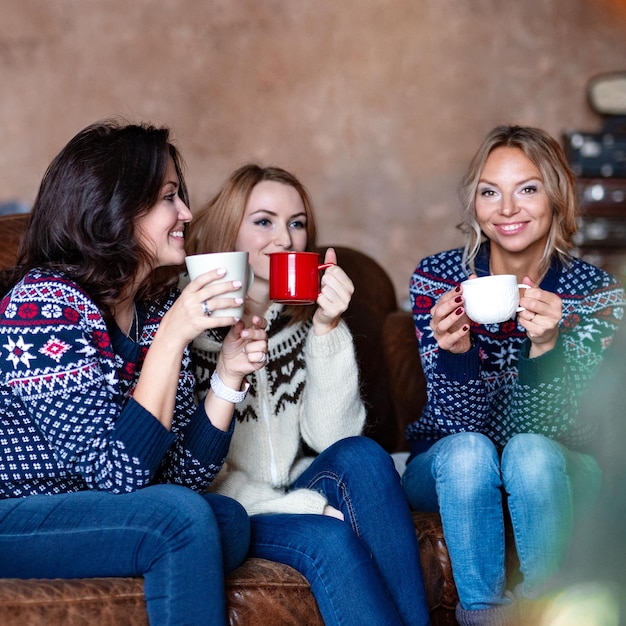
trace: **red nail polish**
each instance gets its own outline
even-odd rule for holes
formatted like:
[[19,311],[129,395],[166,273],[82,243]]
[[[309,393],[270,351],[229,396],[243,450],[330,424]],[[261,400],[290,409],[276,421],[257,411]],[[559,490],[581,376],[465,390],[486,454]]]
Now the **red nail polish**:
[[462,302],[463,299],[462,296],[458,296],[455,298],[455,302],[459,303]]
[[464,325],[462,329],[465,333],[466,332],[469,330],[469,326],[468,325]]
[[456,293],[457,291],[457,293],[461,291],[461,287],[460,284],[456,286],[455,291]]
[[456,309],[455,314],[457,315],[461,315],[463,313],[463,309],[464,308],[460,307]]

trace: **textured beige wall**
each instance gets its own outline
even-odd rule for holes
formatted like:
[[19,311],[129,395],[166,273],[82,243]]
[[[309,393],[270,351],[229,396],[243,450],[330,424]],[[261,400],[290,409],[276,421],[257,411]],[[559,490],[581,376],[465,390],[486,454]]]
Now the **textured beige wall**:
[[194,205],[205,200],[233,168],[250,158],[292,169],[312,191],[320,219],[320,242],[352,245],[368,250],[392,275],[400,299],[406,298],[408,278],[420,257],[459,244],[457,185],[469,158],[484,134],[497,123],[514,122],[541,126],[558,135],[567,128],[595,130],[601,122],[587,107],[584,84],[595,73],[626,68],[626,22],[619,0],[241,0],[0,0],[0,200],[17,198],[31,202],[44,169],[61,146],[85,124],[113,114],[170,125],[187,163],[188,180]]

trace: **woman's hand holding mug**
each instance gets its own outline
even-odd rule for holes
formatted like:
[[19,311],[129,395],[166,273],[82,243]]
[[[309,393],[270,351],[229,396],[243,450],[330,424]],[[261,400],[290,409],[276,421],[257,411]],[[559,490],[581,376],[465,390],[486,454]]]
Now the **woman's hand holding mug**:
[[318,308],[313,316],[314,332],[318,335],[325,334],[337,326],[343,313],[347,310],[354,292],[354,284],[342,268],[337,265],[336,251],[332,248],[328,248],[325,255],[325,263],[328,267],[321,278],[321,290],[317,300]]
[[518,321],[526,330],[531,343],[531,348],[529,354],[531,358],[537,357],[553,349],[557,342],[559,331],[559,325],[562,315],[562,300],[557,294],[537,288],[530,278],[526,277],[523,282],[528,285],[528,289],[520,300],[520,305],[525,311],[518,316]]
[[[338,266],[334,248],[328,248],[325,254],[323,265],[319,261],[319,254],[315,252],[305,252],[285,251],[270,254],[270,299],[288,305],[309,305],[317,302],[318,307],[313,318],[314,332],[318,335],[324,334],[336,327],[349,304],[354,291],[354,285],[343,269]],[[320,270],[325,270],[320,280],[319,274]]]
[[471,347],[471,342],[469,320],[463,306],[462,286],[457,284],[457,288],[445,293],[431,309],[431,320],[430,325],[434,336],[440,348],[455,354],[466,353]]
[[[517,320],[526,330],[531,343],[530,357],[536,357],[554,348],[558,337],[558,326],[562,313],[562,301],[558,295],[538,288],[529,277],[525,277],[523,283],[518,284],[515,275],[494,275],[477,278],[473,273],[470,278],[442,296],[431,310],[432,319],[430,324],[439,347],[453,353],[465,353],[471,348],[470,321],[485,324],[500,323],[513,318],[517,312]],[[526,292],[520,297],[520,288]]]

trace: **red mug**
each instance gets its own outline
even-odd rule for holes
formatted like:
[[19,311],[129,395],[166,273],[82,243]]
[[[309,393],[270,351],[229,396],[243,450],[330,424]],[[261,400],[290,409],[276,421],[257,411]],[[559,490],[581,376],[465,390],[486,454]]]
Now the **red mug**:
[[314,252],[302,252],[287,251],[270,253],[270,300],[285,304],[300,304],[304,305],[315,303],[319,295],[319,271],[334,265],[334,263],[319,264],[319,254]]

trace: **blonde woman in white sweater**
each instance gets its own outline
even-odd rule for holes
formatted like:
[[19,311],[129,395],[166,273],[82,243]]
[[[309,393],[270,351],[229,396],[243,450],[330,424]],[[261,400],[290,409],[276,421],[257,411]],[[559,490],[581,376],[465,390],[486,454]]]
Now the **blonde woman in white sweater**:
[[[326,625],[370,626],[429,623],[415,531],[393,462],[387,453],[372,440],[361,435],[366,415],[359,391],[359,377],[351,334],[341,317],[349,303],[355,287],[338,264],[326,269],[321,280],[321,292],[315,305],[286,307],[269,300],[269,252],[315,250],[315,223],[309,193],[293,175],[279,168],[248,164],[235,171],[218,194],[195,214],[186,238],[189,253],[234,250],[247,251],[256,277],[246,299],[245,318],[267,318],[268,348],[267,365],[249,378],[251,385],[246,399],[237,406],[235,431],[226,463],[211,489],[240,501],[252,518],[251,556],[282,562],[298,569],[309,581]],[[200,336],[192,345],[200,396],[205,395],[225,333],[218,329]],[[337,262],[333,248],[326,251],[324,262]]]

